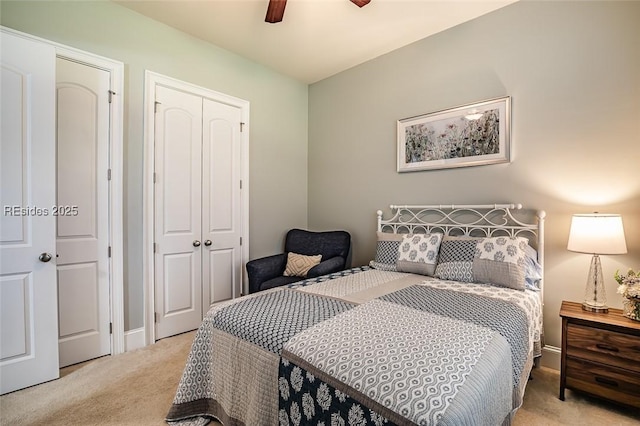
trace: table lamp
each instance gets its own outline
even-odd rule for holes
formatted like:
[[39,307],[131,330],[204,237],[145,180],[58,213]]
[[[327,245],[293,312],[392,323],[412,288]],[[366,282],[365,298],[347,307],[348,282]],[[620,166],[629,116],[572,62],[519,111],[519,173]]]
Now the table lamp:
[[572,218],[567,249],[576,252],[593,254],[586,287],[585,298],[582,306],[584,310],[595,312],[608,312],[602,269],[599,254],[625,254],[627,251],[622,220],[621,216],[616,214],[595,214],[574,214]]

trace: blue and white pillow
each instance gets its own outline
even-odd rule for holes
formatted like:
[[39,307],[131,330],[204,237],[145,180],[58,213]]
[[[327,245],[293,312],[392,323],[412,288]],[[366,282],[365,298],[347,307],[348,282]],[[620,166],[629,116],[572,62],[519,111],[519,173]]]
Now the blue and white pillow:
[[543,271],[542,266],[538,263],[537,258],[537,253],[535,249],[527,244],[525,251],[525,288],[529,290],[540,291],[540,287],[543,276]]
[[397,271],[433,276],[435,271],[440,246],[444,235],[440,233],[433,233],[431,234],[408,234],[404,235],[399,247],[399,251],[397,263]]
[[528,246],[528,239],[521,237],[498,236],[500,237],[491,237],[483,239],[477,243],[476,251],[473,262],[473,281],[481,283],[489,283],[519,290],[525,290],[525,253]]
[[375,269],[386,271],[397,271],[396,266],[399,254],[398,250],[401,242],[403,239],[403,235],[393,233],[377,232],[377,239],[376,254],[374,260],[370,261],[369,266]]
[[445,236],[441,244],[435,271],[435,276],[444,280],[450,280],[464,282],[474,282],[473,267],[473,260],[475,255],[477,243],[481,238],[467,237]]

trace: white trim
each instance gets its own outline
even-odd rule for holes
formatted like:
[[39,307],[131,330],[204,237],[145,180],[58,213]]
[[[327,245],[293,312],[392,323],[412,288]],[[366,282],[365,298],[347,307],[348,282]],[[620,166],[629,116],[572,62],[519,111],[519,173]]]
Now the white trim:
[[561,349],[557,347],[553,346],[545,346],[542,350],[541,365],[544,367],[560,371],[561,361]]
[[145,337],[145,331],[144,327],[136,329],[130,330],[125,332],[125,351],[128,352],[146,346]]
[[[182,81],[147,70],[145,71],[144,116],[144,160],[143,193],[143,265],[145,337],[146,344],[155,344],[155,328],[154,307],[155,295],[154,254],[153,250],[154,238],[154,196],[153,183],[154,167],[154,124],[155,90],[158,85],[182,91],[236,107],[241,109],[241,119],[244,124],[241,136],[241,169],[242,189],[241,193],[242,235],[242,246],[241,253],[243,266],[249,256],[249,132],[250,102],[223,93]],[[241,285],[245,293],[248,286],[245,272],[243,269],[242,281]]]
[[35,36],[5,27],[0,27],[1,31],[52,46],[56,49],[56,56],[66,58],[105,70],[110,73],[112,90],[116,92],[112,99],[110,127],[110,153],[109,166],[111,170],[110,198],[109,203],[110,207],[109,242],[112,255],[110,259],[110,315],[113,328],[111,351],[112,355],[124,352],[124,297],[123,274],[123,201],[123,144],[124,64],[120,62]]

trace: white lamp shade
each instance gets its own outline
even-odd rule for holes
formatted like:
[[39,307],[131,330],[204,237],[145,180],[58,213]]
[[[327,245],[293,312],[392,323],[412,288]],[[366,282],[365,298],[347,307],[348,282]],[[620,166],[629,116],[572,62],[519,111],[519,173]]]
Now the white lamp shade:
[[573,215],[571,225],[567,249],[570,251],[594,254],[622,254],[627,253],[627,249],[621,215],[611,214],[595,214],[579,214]]

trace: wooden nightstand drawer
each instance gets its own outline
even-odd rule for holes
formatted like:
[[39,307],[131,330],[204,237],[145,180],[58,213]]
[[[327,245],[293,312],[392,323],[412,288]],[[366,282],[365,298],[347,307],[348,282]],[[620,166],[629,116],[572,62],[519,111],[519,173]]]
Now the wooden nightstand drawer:
[[564,400],[566,388],[585,392],[597,397],[601,397],[617,403],[640,409],[640,322],[624,317],[620,309],[610,308],[608,313],[596,313],[584,310],[580,303],[563,301],[560,311],[562,322],[562,345],[559,399]]
[[623,334],[608,330],[601,329],[574,324],[568,324],[566,340],[567,348],[567,355],[618,367],[631,370],[640,373],[640,337]]
[[626,370],[619,369],[612,367],[572,358],[567,358],[566,363],[566,387],[573,389],[579,390],[614,401],[628,405],[640,407],[640,374],[632,373]]

